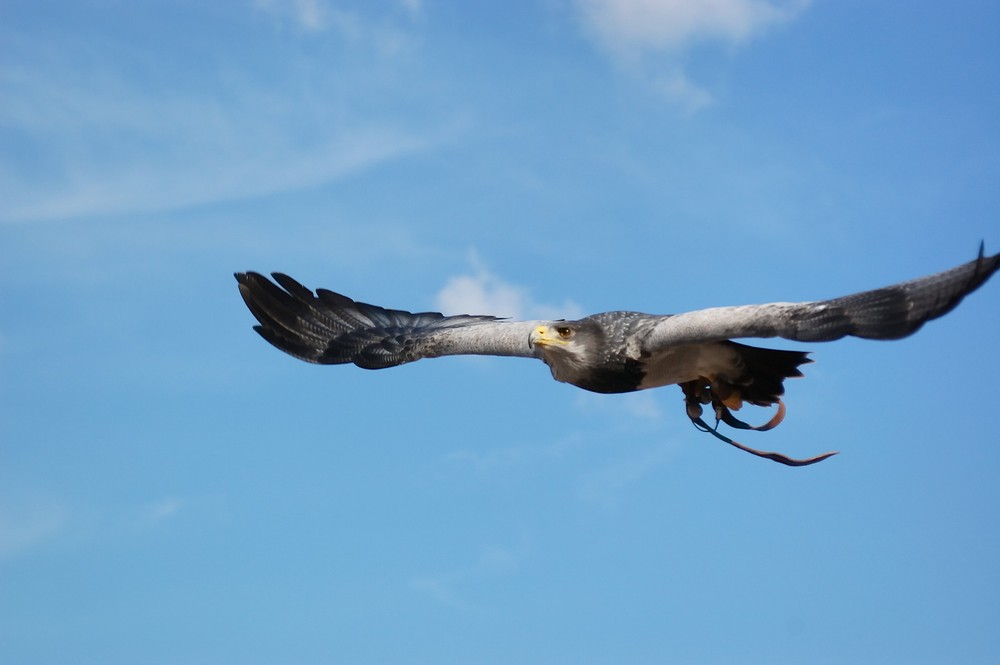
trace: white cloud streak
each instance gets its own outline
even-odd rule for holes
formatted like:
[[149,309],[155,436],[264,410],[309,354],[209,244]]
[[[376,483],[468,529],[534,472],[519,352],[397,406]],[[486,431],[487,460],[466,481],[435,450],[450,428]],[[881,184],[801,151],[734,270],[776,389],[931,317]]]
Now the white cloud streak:
[[149,526],[153,526],[176,517],[184,506],[184,501],[175,497],[169,496],[142,506],[139,512],[140,519],[143,524]]
[[153,211],[270,194],[320,184],[424,148],[425,141],[403,130],[352,120],[324,123],[324,108],[306,117],[296,108],[296,97],[284,98],[245,82],[222,97],[177,97],[165,100],[122,81],[113,82],[93,80],[80,83],[32,77],[29,70],[5,70],[0,77],[2,88],[11,92],[0,119],[37,143],[38,152],[51,155],[53,162],[44,174],[22,167],[10,156],[0,159],[0,222],[28,221],[89,215]]
[[473,563],[453,571],[439,574],[417,576],[410,580],[410,588],[426,595],[436,601],[460,610],[469,610],[475,606],[463,596],[462,588],[474,584],[477,580],[511,572],[517,567],[524,553],[511,549],[492,546],[481,547],[478,559]]
[[621,65],[634,73],[644,72],[644,61],[658,59],[651,73],[639,74],[648,78],[651,86],[689,111],[696,111],[709,105],[714,101],[711,93],[691,81],[681,65],[683,51],[696,44],[712,42],[726,46],[739,45],[763,34],[773,27],[791,21],[808,6],[809,0],[577,0],[576,5],[588,35]]
[[582,391],[577,394],[577,405],[581,411],[588,413],[602,412],[619,414],[623,413],[630,418],[650,422],[659,421],[663,415],[657,396],[661,392],[653,390],[647,390],[613,396],[610,400],[608,396]]
[[609,463],[603,467],[587,474],[580,480],[578,492],[581,499],[607,507],[613,506],[622,492],[627,488],[634,485],[656,468],[667,461],[673,454],[672,448],[666,445],[658,445],[635,452]]
[[457,275],[449,279],[436,296],[436,306],[446,314],[485,314],[516,319],[572,319],[581,317],[581,308],[569,299],[559,306],[535,301],[526,287],[510,283],[491,272],[473,249],[468,256],[472,270],[470,274]]
[[401,0],[401,4],[405,10],[413,16],[418,16],[422,13],[423,5],[422,0]]
[[762,33],[773,26],[794,18],[806,5],[806,1],[776,2],[769,0],[579,0],[578,6],[589,28],[605,48],[624,57],[631,57],[642,51],[679,50],[701,41],[717,41],[729,44],[738,44]]
[[[254,5],[256,10],[270,17],[283,26],[289,24],[302,33],[316,37],[329,33],[353,45],[369,47],[382,56],[395,56],[415,42],[406,25],[394,19],[401,16],[413,21],[422,15],[422,6],[419,0],[400,0],[394,5],[402,11],[393,12],[391,6],[378,5],[366,8],[375,10],[367,15],[341,7],[336,3],[319,0],[255,0]],[[381,14],[382,18],[372,18]]]
[[[366,21],[357,14],[339,7],[334,3],[323,0],[254,0],[253,6],[257,10],[271,16],[280,21],[288,21],[303,31],[318,33],[332,29],[346,36],[358,36],[365,31]],[[415,18],[422,14],[422,0],[399,0],[398,5],[408,16]]]
[[53,537],[62,529],[66,519],[66,512],[62,505],[49,501],[39,501],[24,505],[14,505],[8,502],[0,503],[0,560],[14,556]]
[[[367,20],[315,0],[273,1],[257,5],[269,15],[290,16],[303,31],[334,31],[342,38],[313,41],[314,58],[283,62],[280,76],[219,53],[196,75],[152,49],[103,50],[70,40],[56,46],[27,36],[8,45],[13,57],[0,67],[0,132],[18,148],[0,154],[0,223],[157,211],[269,195],[323,184],[428,147],[442,131],[420,127],[409,118],[376,117],[370,110],[371,97],[400,94],[400,54],[410,48],[408,9],[397,7],[403,19]],[[341,60],[353,63],[350,68],[336,67]]]
[[311,32],[318,32],[327,29],[335,14],[328,4],[319,0],[255,0],[254,6],[257,10],[265,12],[282,20],[288,20],[301,29]]
[[652,87],[666,98],[676,102],[688,113],[696,112],[710,106],[715,102],[715,98],[710,92],[691,81],[681,67],[674,65],[667,66],[665,71],[655,76],[651,83]]
[[485,476],[504,472],[518,468],[530,468],[542,465],[547,465],[571,456],[584,445],[583,436],[576,434],[571,434],[543,443],[527,444],[488,449],[472,448],[464,448],[450,452],[443,458],[446,464],[463,470],[470,469],[475,473]]

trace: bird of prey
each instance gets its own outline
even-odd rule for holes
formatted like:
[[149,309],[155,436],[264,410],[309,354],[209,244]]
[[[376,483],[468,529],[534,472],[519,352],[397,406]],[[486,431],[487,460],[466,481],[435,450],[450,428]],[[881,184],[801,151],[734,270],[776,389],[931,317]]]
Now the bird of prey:
[[[672,315],[656,315],[627,311],[604,312],[575,320],[514,321],[485,315],[446,316],[433,312],[414,313],[363,303],[325,289],[311,291],[284,273],[272,273],[273,282],[255,271],[235,274],[244,301],[259,323],[254,329],[276,348],[304,361],[321,364],[353,364],[366,369],[387,368],[426,358],[467,354],[538,358],[548,365],[554,379],[597,393],[623,393],[678,383],[684,394],[687,414],[697,427],[747,452],[791,466],[804,466],[829,458],[834,451],[803,460],[749,448],[718,432],[719,421],[739,429],[768,430],[783,419],[784,379],[802,376],[798,366],[811,361],[805,352],[761,348],[734,342],[733,338],[782,338],[803,342],[826,342],[847,336],[888,340],[908,337],[928,321],[946,314],[1000,268],[1000,254],[986,257],[981,246],[977,259],[946,271],[882,288],[827,300],[710,308]],[[731,414],[746,404],[777,407],[776,415],[767,424],[753,428]],[[702,405],[712,405],[716,425],[710,428],[702,418]]]

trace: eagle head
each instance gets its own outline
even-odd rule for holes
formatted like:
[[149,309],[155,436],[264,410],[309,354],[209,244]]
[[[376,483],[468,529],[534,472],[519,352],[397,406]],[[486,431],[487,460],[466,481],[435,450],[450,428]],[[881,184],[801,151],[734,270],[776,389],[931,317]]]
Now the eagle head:
[[606,362],[604,331],[593,321],[561,321],[540,324],[532,330],[529,336],[529,346],[535,351],[536,355],[548,365],[555,379],[592,390],[591,384],[594,378],[595,371],[599,371]]

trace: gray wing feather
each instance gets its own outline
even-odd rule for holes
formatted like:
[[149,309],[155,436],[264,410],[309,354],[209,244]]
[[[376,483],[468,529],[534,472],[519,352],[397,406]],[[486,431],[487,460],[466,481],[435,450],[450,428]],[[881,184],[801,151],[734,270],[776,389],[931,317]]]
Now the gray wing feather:
[[797,303],[781,303],[713,308],[660,318],[642,342],[643,350],[652,351],[676,344],[748,337],[777,337],[806,342],[831,341],[847,336],[885,340],[898,339],[914,333],[926,322],[949,312],[968,294],[984,283],[1000,266],[1000,254],[985,258],[982,249],[977,259],[947,271],[886,287],[829,300]]
[[274,283],[256,272],[235,274],[243,300],[260,324],[254,328],[263,338],[279,349],[307,362],[323,364],[353,363],[365,369],[380,369],[430,357],[466,354],[535,357],[528,343],[529,333],[541,322],[518,322],[502,320],[492,316],[447,316],[434,312],[412,313],[358,302],[332,291],[318,289],[315,294],[287,275],[273,272]]

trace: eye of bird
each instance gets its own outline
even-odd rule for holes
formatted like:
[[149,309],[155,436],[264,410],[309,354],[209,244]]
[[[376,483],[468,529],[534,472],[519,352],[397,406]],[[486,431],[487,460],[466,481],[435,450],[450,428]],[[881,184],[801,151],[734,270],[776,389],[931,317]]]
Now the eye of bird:
[[555,328],[556,331],[560,338],[564,339],[568,339],[572,334],[572,329],[564,326],[560,326]]

